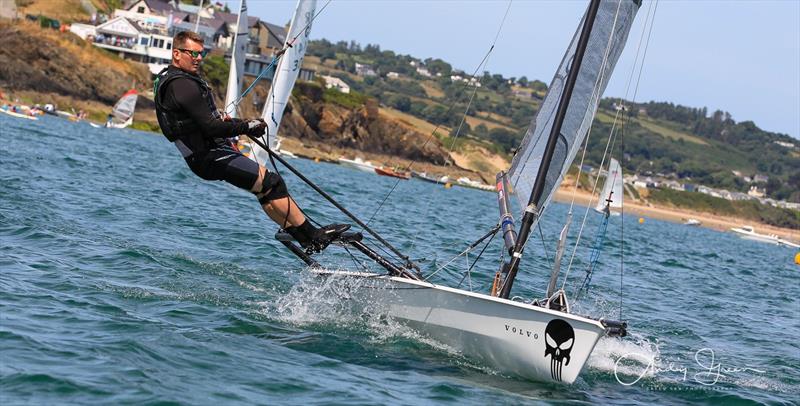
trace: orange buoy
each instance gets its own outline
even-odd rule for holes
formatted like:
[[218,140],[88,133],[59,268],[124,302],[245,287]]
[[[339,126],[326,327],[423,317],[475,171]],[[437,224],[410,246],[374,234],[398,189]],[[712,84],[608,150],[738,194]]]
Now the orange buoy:
[[638,224],[642,224],[646,221],[645,220],[644,218],[639,218],[638,222],[640,223]]
[[800,252],[798,252],[795,256],[795,263],[799,265],[800,265]]

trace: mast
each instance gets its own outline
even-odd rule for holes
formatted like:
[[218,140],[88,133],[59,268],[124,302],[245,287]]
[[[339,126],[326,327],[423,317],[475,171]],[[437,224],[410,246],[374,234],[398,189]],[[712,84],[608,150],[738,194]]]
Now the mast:
[[532,224],[539,213],[539,205],[546,181],[546,175],[549,168],[569,103],[580,69],[592,29],[600,4],[600,0],[592,0],[589,7],[581,32],[578,44],[565,86],[565,90],[561,95],[554,124],[550,132],[541,166],[538,169],[538,174],[523,217],[522,223],[509,266],[509,272],[505,279],[499,297],[508,298],[519,267],[523,250],[528,238]]
[[199,33],[200,17],[200,12],[201,12],[204,0],[201,0],[200,3],[198,10],[196,14],[196,22],[194,30],[195,33]]

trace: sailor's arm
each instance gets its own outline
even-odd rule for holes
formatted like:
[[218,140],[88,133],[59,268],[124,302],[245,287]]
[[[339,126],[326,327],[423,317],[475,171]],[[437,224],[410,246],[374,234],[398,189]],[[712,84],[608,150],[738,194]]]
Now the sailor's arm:
[[215,118],[212,114],[206,102],[202,96],[200,89],[197,84],[188,79],[179,78],[174,81],[170,87],[175,99],[176,103],[191,117],[193,121],[199,125],[204,136],[212,139],[217,138],[227,138],[236,136],[247,132],[248,127],[247,123],[239,120],[225,121]]

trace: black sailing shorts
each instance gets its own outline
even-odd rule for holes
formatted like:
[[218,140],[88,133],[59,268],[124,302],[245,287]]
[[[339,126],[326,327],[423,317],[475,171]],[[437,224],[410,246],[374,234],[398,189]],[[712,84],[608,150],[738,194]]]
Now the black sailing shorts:
[[252,160],[244,156],[237,150],[229,146],[220,146],[210,150],[204,154],[193,154],[186,158],[186,161],[191,170],[198,176],[206,180],[222,180],[240,188],[250,191],[258,178],[259,172],[259,165]]

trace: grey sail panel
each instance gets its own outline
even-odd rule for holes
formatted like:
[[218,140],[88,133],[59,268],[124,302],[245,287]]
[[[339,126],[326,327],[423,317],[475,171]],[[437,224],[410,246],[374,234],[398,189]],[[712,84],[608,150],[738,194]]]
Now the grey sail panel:
[[[544,191],[538,205],[540,213],[547,206],[586,137],[595,111],[625,44],[641,2],[632,0],[604,0],[600,4],[584,57],[558,138],[554,155],[546,174]],[[575,54],[580,33],[586,18],[585,14],[553,79],[539,111],[528,129],[509,171],[511,182],[522,209],[526,207],[535,183],[550,132],[553,127],[557,108],[563,92],[569,69]]]
[[112,108],[112,114],[115,120],[121,122],[125,122],[133,116],[138,96],[136,90],[131,89],[122,96]]

